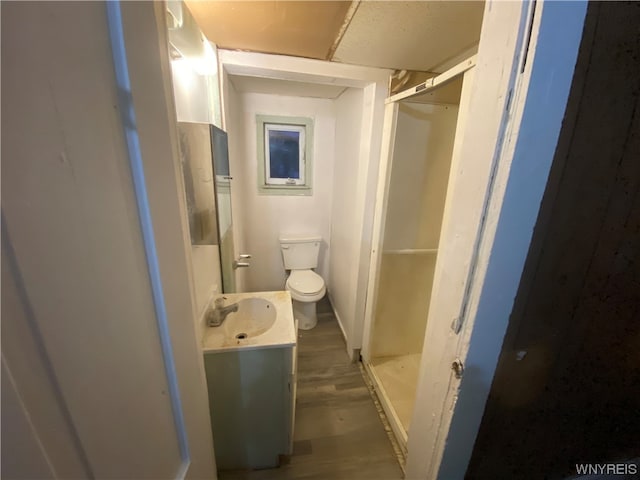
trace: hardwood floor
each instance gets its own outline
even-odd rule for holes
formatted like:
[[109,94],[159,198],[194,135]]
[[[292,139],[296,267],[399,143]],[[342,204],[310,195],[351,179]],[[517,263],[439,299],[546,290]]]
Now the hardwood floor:
[[268,480],[272,479],[339,480],[398,480],[403,478],[401,468],[361,373],[359,366],[349,362],[342,334],[328,301],[318,304],[318,325],[310,331],[299,330],[297,407],[294,440],[294,451],[288,462],[276,469],[247,471],[219,472],[219,478],[223,480]]

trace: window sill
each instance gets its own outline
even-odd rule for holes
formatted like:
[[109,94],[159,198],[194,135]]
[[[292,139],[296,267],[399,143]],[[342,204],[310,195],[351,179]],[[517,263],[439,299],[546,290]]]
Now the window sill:
[[312,196],[312,189],[310,186],[300,185],[292,185],[288,186],[282,185],[258,185],[258,191],[259,195],[268,195],[291,196]]

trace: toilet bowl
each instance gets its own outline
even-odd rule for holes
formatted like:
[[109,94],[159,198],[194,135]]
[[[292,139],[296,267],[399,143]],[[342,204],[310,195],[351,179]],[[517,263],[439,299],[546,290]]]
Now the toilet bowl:
[[308,330],[317,325],[316,302],[323,298],[326,292],[326,287],[323,278],[311,269],[317,267],[317,262],[321,238],[316,236],[288,236],[279,238],[285,269],[290,272],[284,288],[291,293],[294,317],[298,320],[299,329]]
[[293,302],[294,317],[298,320],[299,328],[303,330],[309,330],[317,325],[316,303],[323,298],[326,292],[326,287],[321,276],[310,270],[294,270],[288,278],[285,287],[290,292]]

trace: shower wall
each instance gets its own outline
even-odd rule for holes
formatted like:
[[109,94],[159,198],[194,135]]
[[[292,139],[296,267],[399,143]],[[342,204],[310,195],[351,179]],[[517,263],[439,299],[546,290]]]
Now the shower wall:
[[427,317],[452,153],[458,112],[458,105],[445,105],[410,103],[401,103],[399,107],[395,143],[388,196],[383,247],[379,277],[378,295],[374,319],[371,352],[372,357],[403,355],[421,353],[427,321]]
[[374,325],[375,331],[371,351],[373,357],[403,355],[421,352],[426,326],[426,316],[428,309],[436,256],[432,254],[405,254],[383,253],[380,272],[379,292]]

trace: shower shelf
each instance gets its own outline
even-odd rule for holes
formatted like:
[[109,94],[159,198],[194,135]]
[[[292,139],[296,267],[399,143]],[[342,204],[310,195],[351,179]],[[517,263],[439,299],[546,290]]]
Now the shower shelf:
[[397,249],[395,250],[385,250],[381,253],[386,254],[397,254],[401,255],[418,254],[437,254],[438,249]]

